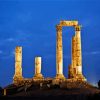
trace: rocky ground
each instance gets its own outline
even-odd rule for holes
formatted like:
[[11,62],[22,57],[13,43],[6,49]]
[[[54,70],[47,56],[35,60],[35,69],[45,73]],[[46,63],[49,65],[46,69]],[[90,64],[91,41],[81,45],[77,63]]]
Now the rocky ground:
[[[22,99],[25,100],[41,100],[41,99],[45,100],[49,100],[53,99],[58,100],[98,100],[96,99],[100,100],[100,90],[97,88],[92,86],[87,83],[78,83],[80,82],[76,83],[71,83],[71,85],[68,83],[66,87],[64,83],[62,88],[62,84],[61,87],[58,85],[56,85],[49,87],[50,83],[49,85],[45,84],[44,86],[40,87],[39,83],[38,85],[35,85],[31,84],[27,85],[27,89],[25,85],[17,87],[14,85],[13,84],[6,87],[7,90],[5,91],[7,92],[6,96],[2,96],[1,95],[0,100],[3,99],[11,99],[9,100],[13,99],[12,100],[16,99],[17,100],[21,99],[22,100]],[[74,87],[71,87],[72,84],[73,84]]]

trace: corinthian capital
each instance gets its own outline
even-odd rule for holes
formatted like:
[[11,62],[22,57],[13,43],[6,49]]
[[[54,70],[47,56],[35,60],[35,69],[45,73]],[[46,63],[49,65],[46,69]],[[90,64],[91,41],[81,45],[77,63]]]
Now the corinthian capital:
[[81,26],[80,25],[76,25],[78,26],[75,26],[75,31],[80,31],[81,30]]
[[58,31],[62,31],[62,26],[60,25],[56,25],[56,30]]

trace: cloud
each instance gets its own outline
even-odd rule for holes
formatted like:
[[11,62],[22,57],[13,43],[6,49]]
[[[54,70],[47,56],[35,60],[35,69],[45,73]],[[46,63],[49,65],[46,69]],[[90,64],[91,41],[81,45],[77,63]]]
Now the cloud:
[[91,52],[91,54],[100,54],[100,51],[93,51],[95,52]]
[[8,43],[16,41],[16,39],[12,38],[6,38],[8,39],[4,39],[0,40],[0,46],[3,45],[7,44]]
[[19,43],[21,40],[21,42],[23,41],[27,42],[24,40],[30,39],[32,36],[33,35],[29,32],[25,31],[25,32],[22,30],[17,30],[13,36],[5,39],[1,39],[0,42],[0,46],[10,43]]
[[8,42],[11,42],[16,40],[13,38],[9,38],[5,40]]
[[84,52],[83,55],[96,55],[100,54],[100,51],[94,51],[90,52]]

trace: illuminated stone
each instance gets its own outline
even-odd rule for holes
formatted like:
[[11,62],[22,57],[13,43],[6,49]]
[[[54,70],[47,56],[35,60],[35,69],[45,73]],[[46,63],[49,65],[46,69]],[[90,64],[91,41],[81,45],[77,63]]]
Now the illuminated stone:
[[4,91],[4,95],[5,97],[7,93],[5,92],[7,92],[5,88]]
[[74,26],[78,25],[78,21],[70,21],[62,20],[64,21],[60,21],[60,25],[63,26]]
[[[56,76],[53,80],[52,78],[52,83],[55,84],[60,84],[65,81],[69,81],[69,84],[72,80],[73,82],[78,81],[86,81],[86,79],[82,73],[82,59],[81,42],[81,33],[80,35],[81,30],[81,26],[79,24],[78,26],[78,21],[69,21],[63,20],[65,21],[60,21],[60,22],[56,27],[57,34],[56,35]],[[33,78],[29,79],[24,79],[22,75],[22,47],[16,47],[15,52],[15,73],[13,79],[13,83],[16,84],[20,83],[23,84],[35,82],[39,81],[38,82],[48,81],[46,80],[48,79],[44,79],[43,75],[41,73],[41,57],[36,57],[35,60],[35,73]],[[62,27],[64,26],[73,26],[75,29],[75,34],[72,38],[72,59],[71,63],[68,68],[68,79],[65,78],[63,74],[63,53],[62,36]]]
[[62,42],[62,26],[58,25],[56,27],[57,32],[57,36],[55,37],[57,37],[56,44],[56,69],[57,73],[56,74],[56,78],[58,78],[61,79],[59,78],[63,79],[64,78],[63,71],[63,53],[62,49],[63,51]]
[[79,26],[75,26],[75,30],[76,44],[76,63],[77,75],[78,80],[79,79],[86,80],[82,73],[82,57],[81,44],[81,26],[77,25]]
[[15,73],[13,78],[13,82],[16,83],[19,81],[21,81],[23,79],[22,72],[22,47],[16,47],[15,52]]
[[76,66],[76,39],[74,35],[72,38],[72,65],[74,69]]
[[34,79],[41,79],[42,78],[43,80],[43,75],[41,73],[41,57],[35,57],[35,72]]
[[74,75],[73,71],[73,67],[74,66],[70,65],[68,67],[68,78],[70,79],[74,78],[75,73]]
[[56,50],[56,69],[57,73],[56,74],[56,78],[60,79],[64,79],[65,78],[63,74],[63,52],[62,37],[62,27],[65,26],[73,26],[75,29],[75,36],[72,37],[72,64],[69,66],[68,71],[69,71],[68,74],[68,78],[72,79],[71,78],[83,80],[86,80],[82,73],[82,60],[81,45],[81,37],[80,35],[81,27],[82,26],[78,25],[78,21],[69,21],[63,20],[65,21],[61,21],[59,22],[61,23],[56,26],[57,34]]

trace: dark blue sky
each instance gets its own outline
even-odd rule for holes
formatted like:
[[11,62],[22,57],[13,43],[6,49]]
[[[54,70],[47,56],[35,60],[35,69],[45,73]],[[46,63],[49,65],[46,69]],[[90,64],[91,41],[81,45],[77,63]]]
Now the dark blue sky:
[[[97,82],[100,78],[100,1],[98,0],[0,0],[0,86],[5,86],[11,83],[12,83],[14,72],[14,50],[16,46],[22,46],[23,48],[23,76],[27,78],[32,78],[34,74],[34,60],[35,56],[42,56],[42,72],[45,77],[55,77],[56,71],[56,30],[55,25],[59,23],[60,20],[78,20],[81,25],[83,26],[81,36],[82,34],[82,44],[83,68],[83,72],[87,79],[87,80],[93,84],[97,83]],[[63,32],[64,64],[64,74],[67,78],[68,70],[68,66],[71,62],[71,38],[74,34],[74,28],[72,27],[65,27],[63,28]]]

